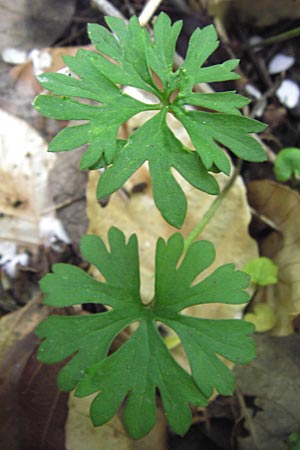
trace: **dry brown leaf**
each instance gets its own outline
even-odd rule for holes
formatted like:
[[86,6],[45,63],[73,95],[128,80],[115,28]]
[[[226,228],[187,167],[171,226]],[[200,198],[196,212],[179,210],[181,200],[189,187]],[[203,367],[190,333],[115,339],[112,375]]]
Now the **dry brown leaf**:
[[[14,86],[17,93],[23,97],[26,96],[26,98],[30,97],[34,98],[34,96],[41,92],[43,89],[37,82],[32,61],[27,62],[16,66],[10,71],[10,75],[14,81]],[[66,65],[62,58],[64,55],[75,56],[79,48],[92,49],[91,45],[86,46],[72,46],[68,47],[46,48],[39,49],[41,59],[46,57],[49,61],[49,67],[42,68],[41,71],[46,72],[55,72],[64,68]]]
[[112,450],[116,449],[121,450],[132,450],[132,445],[118,416],[116,416],[110,421],[104,425],[97,428],[93,426],[89,415],[89,411],[91,400],[91,396],[79,399],[70,394],[69,401],[69,410],[66,425],[66,450],[82,450],[83,448],[86,450]]
[[272,332],[277,335],[286,335],[292,332],[292,319],[294,315],[300,312],[300,197],[299,193],[287,187],[269,180],[255,181],[249,184],[249,199],[252,206],[256,209],[258,213],[268,218],[276,225],[277,229],[266,238],[264,240],[261,247],[262,255],[267,256],[279,267],[278,284],[268,286],[261,291],[261,295],[255,300],[258,302],[267,302],[275,312],[276,316],[276,324]]
[[41,295],[34,298],[23,307],[16,311],[1,317],[0,322],[0,363],[4,356],[16,342],[20,340],[33,331],[38,324],[45,318],[48,313],[47,309],[41,306],[40,302],[41,300]]
[[[54,42],[62,35],[71,19],[75,9],[76,0],[66,0],[62,2],[55,0],[51,2],[44,0],[19,0],[9,3],[4,0],[0,0],[0,12],[1,16],[0,31],[0,53],[9,48],[14,48],[25,51],[29,51],[33,48],[39,48],[47,46]],[[2,62],[0,62],[0,67],[2,66]]]
[[94,396],[90,396],[83,398],[77,398],[70,394],[69,401],[69,411],[66,426],[66,450],[103,450],[151,450],[154,448],[157,450],[166,450],[166,422],[161,410],[158,410],[159,418],[156,425],[146,438],[135,441],[129,438],[123,425],[121,420],[118,415],[114,416],[109,422],[100,427],[93,427],[89,414],[90,404]]
[[6,113],[0,110],[0,119],[2,126],[0,137],[1,141],[0,154],[1,165],[0,174],[0,212],[3,216],[1,219],[0,240],[6,240],[18,243],[27,243],[37,245],[42,242],[39,233],[39,222],[46,209],[50,215],[54,217],[54,211],[50,211],[53,205],[49,194],[47,182],[49,172],[55,160],[55,155],[47,153],[47,145],[37,132],[24,121]]
[[[247,22],[259,26],[266,26],[274,24],[280,20],[285,19],[293,19],[300,14],[300,0],[219,0],[208,0],[208,9],[211,14],[225,19],[226,20],[230,18],[230,11],[234,10],[237,15],[242,22]],[[196,0],[192,0],[191,3],[194,8],[199,10],[201,4],[206,2],[199,2]]]
[[[244,427],[249,431],[237,437],[238,450],[287,450],[286,440],[292,432],[299,432],[300,403],[296,400],[300,395],[300,386],[299,382],[300,372],[300,336],[296,334],[284,337],[276,337],[265,334],[254,336],[257,349],[257,359],[244,366],[236,366],[234,370],[238,392],[242,408],[241,413],[244,418]],[[248,399],[246,404],[242,396]]]

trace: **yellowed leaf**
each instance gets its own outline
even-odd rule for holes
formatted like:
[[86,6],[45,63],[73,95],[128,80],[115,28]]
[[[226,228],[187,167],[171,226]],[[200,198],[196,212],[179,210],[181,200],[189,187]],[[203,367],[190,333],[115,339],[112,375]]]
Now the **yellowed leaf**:
[[261,246],[262,254],[272,259],[279,269],[278,278],[278,284],[265,287],[261,292],[257,299],[258,302],[266,302],[276,314],[276,324],[272,332],[277,335],[285,335],[292,332],[291,317],[300,312],[300,223],[299,219],[300,215],[300,197],[299,193],[287,187],[269,180],[263,180],[249,183],[249,198],[252,205],[260,215],[264,216],[275,224],[277,230],[268,235],[263,241]]
[[89,414],[90,403],[95,396],[90,396],[83,398],[77,398],[70,394],[69,401],[69,410],[66,425],[66,450],[146,450],[167,450],[166,442],[167,438],[167,434],[166,421],[161,409],[158,409],[158,418],[157,423],[149,435],[142,439],[134,441],[128,436],[121,420],[118,415],[114,416],[109,422],[100,427],[93,427]]
[[250,313],[245,314],[244,319],[245,320],[254,324],[255,326],[256,332],[265,332],[271,330],[275,325],[276,321],[276,317],[274,312],[272,308],[266,303],[256,303],[253,308],[253,312],[248,312]]

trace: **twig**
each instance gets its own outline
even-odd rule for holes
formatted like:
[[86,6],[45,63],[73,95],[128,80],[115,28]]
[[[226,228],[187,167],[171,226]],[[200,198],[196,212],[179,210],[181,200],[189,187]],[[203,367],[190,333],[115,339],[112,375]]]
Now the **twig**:
[[123,14],[114,6],[107,0],[93,0],[93,2],[105,15],[117,17],[126,21],[127,21]]
[[141,26],[145,26],[149,21],[154,14],[157,9],[162,2],[164,0],[149,0],[144,7],[139,17],[139,21],[141,25]]

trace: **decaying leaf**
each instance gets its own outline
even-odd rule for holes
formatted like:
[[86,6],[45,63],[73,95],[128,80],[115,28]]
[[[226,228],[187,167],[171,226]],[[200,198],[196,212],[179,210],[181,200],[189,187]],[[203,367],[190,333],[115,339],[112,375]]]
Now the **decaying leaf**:
[[153,450],[154,447],[157,450],[167,450],[167,431],[165,418],[161,409],[158,410],[158,416],[157,423],[153,430],[147,436],[142,439],[134,441],[129,437],[119,416],[115,415],[109,422],[101,427],[94,427],[91,422],[89,412],[90,404],[95,395],[83,398],[80,398],[70,395],[68,404],[69,408],[68,417],[66,424],[66,450],[100,450]]
[[49,195],[47,181],[48,174],[55,160],[55,155],[47,154],[45,141],[27,123],[0,110],[1,132],[1,139],[0,158],[1,162],[0,179],[0,212],[4,215],[1,220],[0,236],[2,240],[25,243],[36,245],[42,242],[39,230],[39,222],[43,214],[47,211],[50,216],[54,215],[52,202]]
[[19,340],[20,340],[28,334],[32,332],[40,321],[45,318],[47,314],[47,310],[40,305],[40,296],[34,298],[25,306],[16,311],[1,317],[0,322],[0,363],[5,355],[14,345]]
[[[234,11],[242,22],[247,22],[261,27],[274,24],[280,20],[287,19],[293,19],[300,14],[300,4],[299,0],[251,0],[253,1],[245,0],[208,0],[208,8],[210,13],[219,17],[229,19],[231,13]],[[198,4],[198,11],[202,2],[192,1],[192,5],[197,9]]]
[[18,450],[53,450],[63,448],[64,442],[64,427],[67,411],[67,394],[59,392],[56,382],[56,376],[61,367],[45,366],[38,362],[35,356],[38,340],[33,333],[35,326],[44,318],[48,311],[39,303],[38,299],[34,299],[23,308],[15,312],[2,317],[0,321],[0,401],[1,405],[0,414],[0,437],[1,449]]
[[243,367],[235,367],[234,371],[239,394],[245,398],[252,399],[251,406],[243,405],[242,412],[244,419],[244,426],[250,434],[238,438],[238,450],[268,450],[272,449],[283,450],[287,448],[286,442],[291,432],[299,432],[300,403],[297,401],[300,395],[299,379],[300,375],[300,336],[295,334],[287,337],[279,337],[264,335],[256,335],[255,339],[257,347],[257,359]]
[[298,192],[294,191],[287,187],[269,180],[255,181],[249,184],[249,199],[252,206],[256,209],[258,213],[270,219],[276,226],[277,230],[268,235],[263,241],[261,247],[262,254],[272,259],[279,269],[278,278],[278,284],[268,286],[261,290],[261,294],[255,300],[259,302],[267,302],[276,314],[276,324],[272,332],[277,335],[285,335],[292,332],[292,319],[294,315],[300,312],[300,229],[299,225],[300,209],[300,197]]

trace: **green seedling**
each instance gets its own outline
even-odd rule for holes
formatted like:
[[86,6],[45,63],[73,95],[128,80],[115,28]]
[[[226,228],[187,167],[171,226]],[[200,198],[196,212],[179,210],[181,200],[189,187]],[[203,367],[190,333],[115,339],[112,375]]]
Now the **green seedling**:
[[296,177],[300,175],[300,148],[290,147],[292,148],[286,148],[281,150],[277,156],[275,161],[274,168],[275,175],[278,181],[285,182],[291,179],[295,182]]
[[251,282],[258,286],[266,286],[272,284],[276,284],[278,281],[278,266],[274,264],[272,260],[266,257],[260,257],[254,259],[250,261],[244,266],[243,271],[249,275],[251,279]]
[[[243,271],[249,275],[252,283],[256,288],[263,287],[278,283],[278,266],[274,264],[272,260],[266,257],[259,257],[250,261],[244,266]],[[256,303],[251,310],[251,312],[247,312],[244,317],[245,320],[252,323],[255,327],[256,332],[265,332],[270,330],[276,325],[276,317],[274,311],[268,303]]]
[[[222,265],[200,282],[193,281],[199,274],[211,265],[215,257],[213,244],[206,241],[193,242],[210,218],[234,181],[235,174],[196,229],[185,239],[177,232],[166,241],[159,237],[156,244],[155,293],[151,302],[146,305],[140,295],[140,275],[137,236],[133,234],[127,242],[121,230],[110,228],[107,245],[97,236],[82,236],[81,251],[84,258],[98,269],[105,281],[97,281],[79,268],[66,264],[54,264],[52,273],[45,276],[40,284],[45,295],[44,304],[58,308],[87,303],[103,304],[108,310],[99,314],[70,316],[52,315],[38,326],[37,334],[42,340],[37,357],[47,365],[68,359],[58,378],[59,388],[65,391],[74,390],[78,397],[96,394],[91,406],[91,419],[97,427],[109,421],[125,400],[124,422],[132,438],[141,438],[153,428],[156,416],[156,396],[158,391],[169,424],[177,434],[184,434],[191,424],[192,416],[189,405],[206,405],[214,391],[230,396],[234,389],[233,375],[219,356],[239,364],[247,363],[255,357],[254,343],[249,335],[255,330],[252,324],[238,320],[214,320],[192,317],[182,311],[190,306],[208,303],[242,304],[250,300],[246,290],[250,278],[231,264]],[[154,200],[163,217],[173,226],[180,228],[185,218],[187,205],[185,195],[173,174],[173,168],[196,188],[214,196],[220,192],[213,172],[230,173],[230,163],[224,147],[240,158],[250,161],[264,161],[265,155],[260,145],[250,134],[264,130],[264,124],[242,116],[239,110],[248,103],[247,99],[233,92],[204,94],[193,91],[196,83],[233,80],[239,77],[233,70],[239,61],[233,60],[209,67],[202,66],[218,45],[217,35],[213,26],[197,29],[191,37],[185,61],[181,67],[174,69],[175,46],[182,26],[181,20],[172,24],[167,14],[160,14],[155,23],[152,35],[140,25],[136,17],[132,17],[127,26],[121,19],[105,17],[109,29],[95,24],[89,26],[89,36],[97,51],[80,50],[75,57],[67,56],[63,60],[78,78],[56,73],[43,74],[38,77],[40,84],[51,93],[38,96],[33,105],[45,116],[60,120],[78,120],[87,122],[63,129],[50,143],[49,152],[67,151],[87,143],[81,162],[82,169],[105,169],[97,188],[97,197],[104,197],[116,191],[147,160],[149,164]],[[178,364],[158,330],[157,323],[162,323],[173,330],[184,348],[190,367],[190,374]],[[118,130],[132,115],[150,110],[154,114],[125,140],[118,138]],[[191,139],[192,145],[189,149],[174,135],[167,122],[168,115],[172,115],[183,124]],[[154,102],[143,103],[124,93],[120,86],[129,86],[151,93]],[[112,351],[112,343],[125,328],[133,324],[135,331],[116,351]]]
[[300,434],[295,432],[293,434],[292,432],[288,438],[287,443],[287,450],[300,450]]

